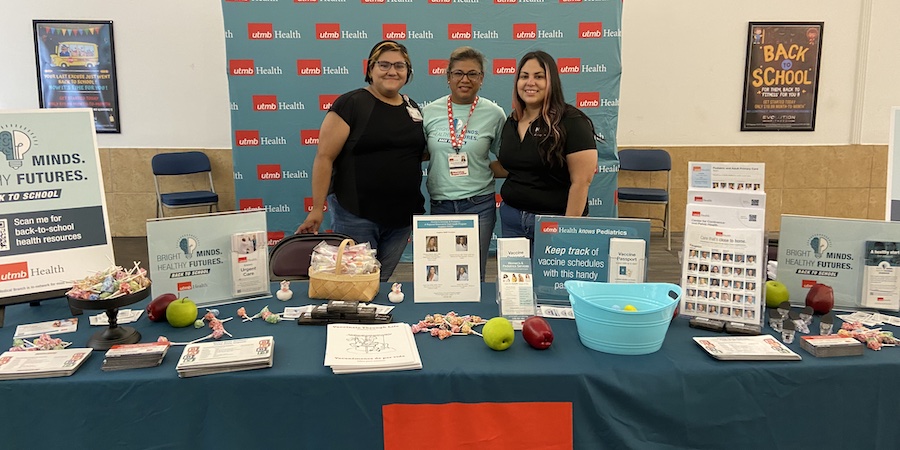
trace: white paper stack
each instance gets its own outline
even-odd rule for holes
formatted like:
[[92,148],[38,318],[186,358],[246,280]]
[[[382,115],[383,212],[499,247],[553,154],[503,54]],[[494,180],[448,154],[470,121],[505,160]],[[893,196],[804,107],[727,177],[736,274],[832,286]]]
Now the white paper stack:
[[766,334],[753,336],[692,337],[694,341],[713,357],[720,360],[802,360],[801,356],[771,336]]
[[184,378],[219,373],[249,370],[272,367],[274,350],[274,338],[270,336],[263,336],[249,338],[197,343],[186,346],[176,367],[179,377]]
[[421,369],[422,365],[417,346],[410,327],[406,322],[374,325],[354,324],[328,324],[324,365],[331,367],[335,374],[408,370]]
[[70,376],[85,362],[93,350],[89,348],[75,348],[73,349],[29,351],[6,352],[0,355],[0,380],[8,380]]
[[111,371],[137,368],[154,367],[160,365],[170,347],[170,342],[151,342],[153,343],[129,344],[121,344],[112,346],[106,353],[101,369],[104,371]]

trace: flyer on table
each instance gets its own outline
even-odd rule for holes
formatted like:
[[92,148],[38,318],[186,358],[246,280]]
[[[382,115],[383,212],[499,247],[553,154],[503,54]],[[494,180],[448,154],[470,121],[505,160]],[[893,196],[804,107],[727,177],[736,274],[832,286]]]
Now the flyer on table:
[[564,286],[565,280],[576,280],[596,282],[607,282],[609,274],[609,260],[610,238],[619,238],[641,239],[646,241],[644,259],[649,259],[650,221],[646,219],[619,219],[584,217],[537,216],[535,223],[534,251],[532,257],[534,265],[533,269],[534,289],[539,303],[569,303],[568,294]]
[[480,302],[480,261],[478,223],[478,215],[430,215],[413,217],[413,246],[414,258],[413,262],[415,302]]
[[92,116],[89,109],[0,112],[0,206],[0,298],[70,288],[73,281],[110,267],[113,257],[103,184]]

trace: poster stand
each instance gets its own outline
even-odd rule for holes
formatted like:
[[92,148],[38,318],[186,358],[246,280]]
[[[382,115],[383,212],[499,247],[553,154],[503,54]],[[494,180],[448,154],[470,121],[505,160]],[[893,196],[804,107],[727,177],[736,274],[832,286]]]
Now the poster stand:
[[[36,306],[42,301],[62,297],[75,280],[87,275],[93,270],[108,266],[114,258],[92,113],[89,109],[0,111],[0,162],[0,179],[5,189],[0,195],[0,326],[2,326],[6,306],[24,303]],[[73,308],[73,314],[81,313]]]

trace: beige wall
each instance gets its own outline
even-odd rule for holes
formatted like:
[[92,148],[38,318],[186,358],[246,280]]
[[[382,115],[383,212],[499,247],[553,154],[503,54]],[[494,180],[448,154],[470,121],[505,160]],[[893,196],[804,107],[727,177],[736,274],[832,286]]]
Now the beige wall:
[[[885,220],[887,145],[843,145],[838,146],[718,147],[666,147],[673,159],[672,184],[672,230],[678,232],[683,231],[687,188],[687,162],[692,161],[766,162],[767,231],[780,231],[780,214],[793,214]],[[156,199],[150,161],[154,154],[176,150],[114,148],[100,150],[112,236],[146,236],[145,220],[156,217]],[[231,151],[227,149],[202,150],[209,155],[213,166],[215,188],[220,195],[219,210],[234,210],[235,200]],[[665,177],[629,172],[619,172],[619,186],[665,186]],[[645,217],[652,212],[654,217],[662,218],[663,208],[655,206],[630,204],[619,206],[620,217]],[[167,212],[167,216],[204,213],[207,208],[186,208]],[[183,190],[193,183],[199,188],[206,182],[201,178],[194,178],[172,188]]]
[[[791,214],[884,220],[885,216],[888,147],[884,145],[838,145],[840,146],[714,147],[664,147],[672,155],[672,231],[683,232],[687,189],[688,161],[722,162],[726,161],[749,162],[762,162],[766,164],[766,226],[768,231],[780,231],[780,214]],[[619,185],[631,187],[665,187],[665,177],[633,172],[619,172]],[[619,207],[619,217],[653,217],[662,218],[664,208],[654,205],[624,204]],[[654,228],[661,222],[653,220]]]
[[[163,150],[143,148],[100,148],[100,154],[111,232],[114,237],[146,236],[146,219],[156,218],[156,197],[152,171],[150,163],[153,156],[158,153],[178,151],[174,149]],[[232,156],[230,149],[200,149],[210,157],[214,177],[213,181],[215,189],[219,196],[219,210],[233,210],[235,202]],[[161,186],[164,191],[204,189],[208,186],[208,179],[203,175],[192,175],[184,177],[168,177]],[[166,210],[166,216],[208,213],[207,207]]]

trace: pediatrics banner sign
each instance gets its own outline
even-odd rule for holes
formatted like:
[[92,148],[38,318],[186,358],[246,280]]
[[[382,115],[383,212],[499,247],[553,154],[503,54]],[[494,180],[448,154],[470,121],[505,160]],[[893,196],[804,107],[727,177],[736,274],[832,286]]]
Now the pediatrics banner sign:
[[0,192],[0,304],[16,303],[1,299],[30,294],[68,289],[73,281],[109,267],[113,257],[103,184],[94,129],[94,121],[90,109],[46,110],[14,112],[0,112]]
[[609,219],[584,217],[580,218],[556,216],[538,216],[535,223],[535,237],[532,257],[534,287],[535,295],[540,303],[551,303],[569,304],[568,294],[563,283],[568,280],[576,280],[596,282],[608,282],[609,276],[610,238],[636,239],[644,241],[644,261],[649,261],[650,221],[646,219]]
[[[413,65],[413,80],[401,91],[422,105],[447,94],[446,60],[455,48],[469,45],[485,53],[485,81],[479,95],[493,101],[510,113],[517,61],[526,52],[541,49],[556,57],[566,99],[593,119],[596,131],[606,139],[597,145],[600,155],[596,174],[588,195],[591,216],[616,217],[615,195],[618,168],[616,136],[621,68],[621,22],[622,2],[609,0],[592,1],[548,0],[366,0],[293,0],[257,1],[223,0],[227,64],[230,91],[235,185],[238,209],[264,209],[268,216],[270,246],[285,235],[291,235],[312,206],[311,173],[319,137],[319,127],[332,102],[343,93],[365,86],[364,71],[369,50],[382,39],[394,39],[408,47]],[[427,177],[426,163],[422,174]]]

